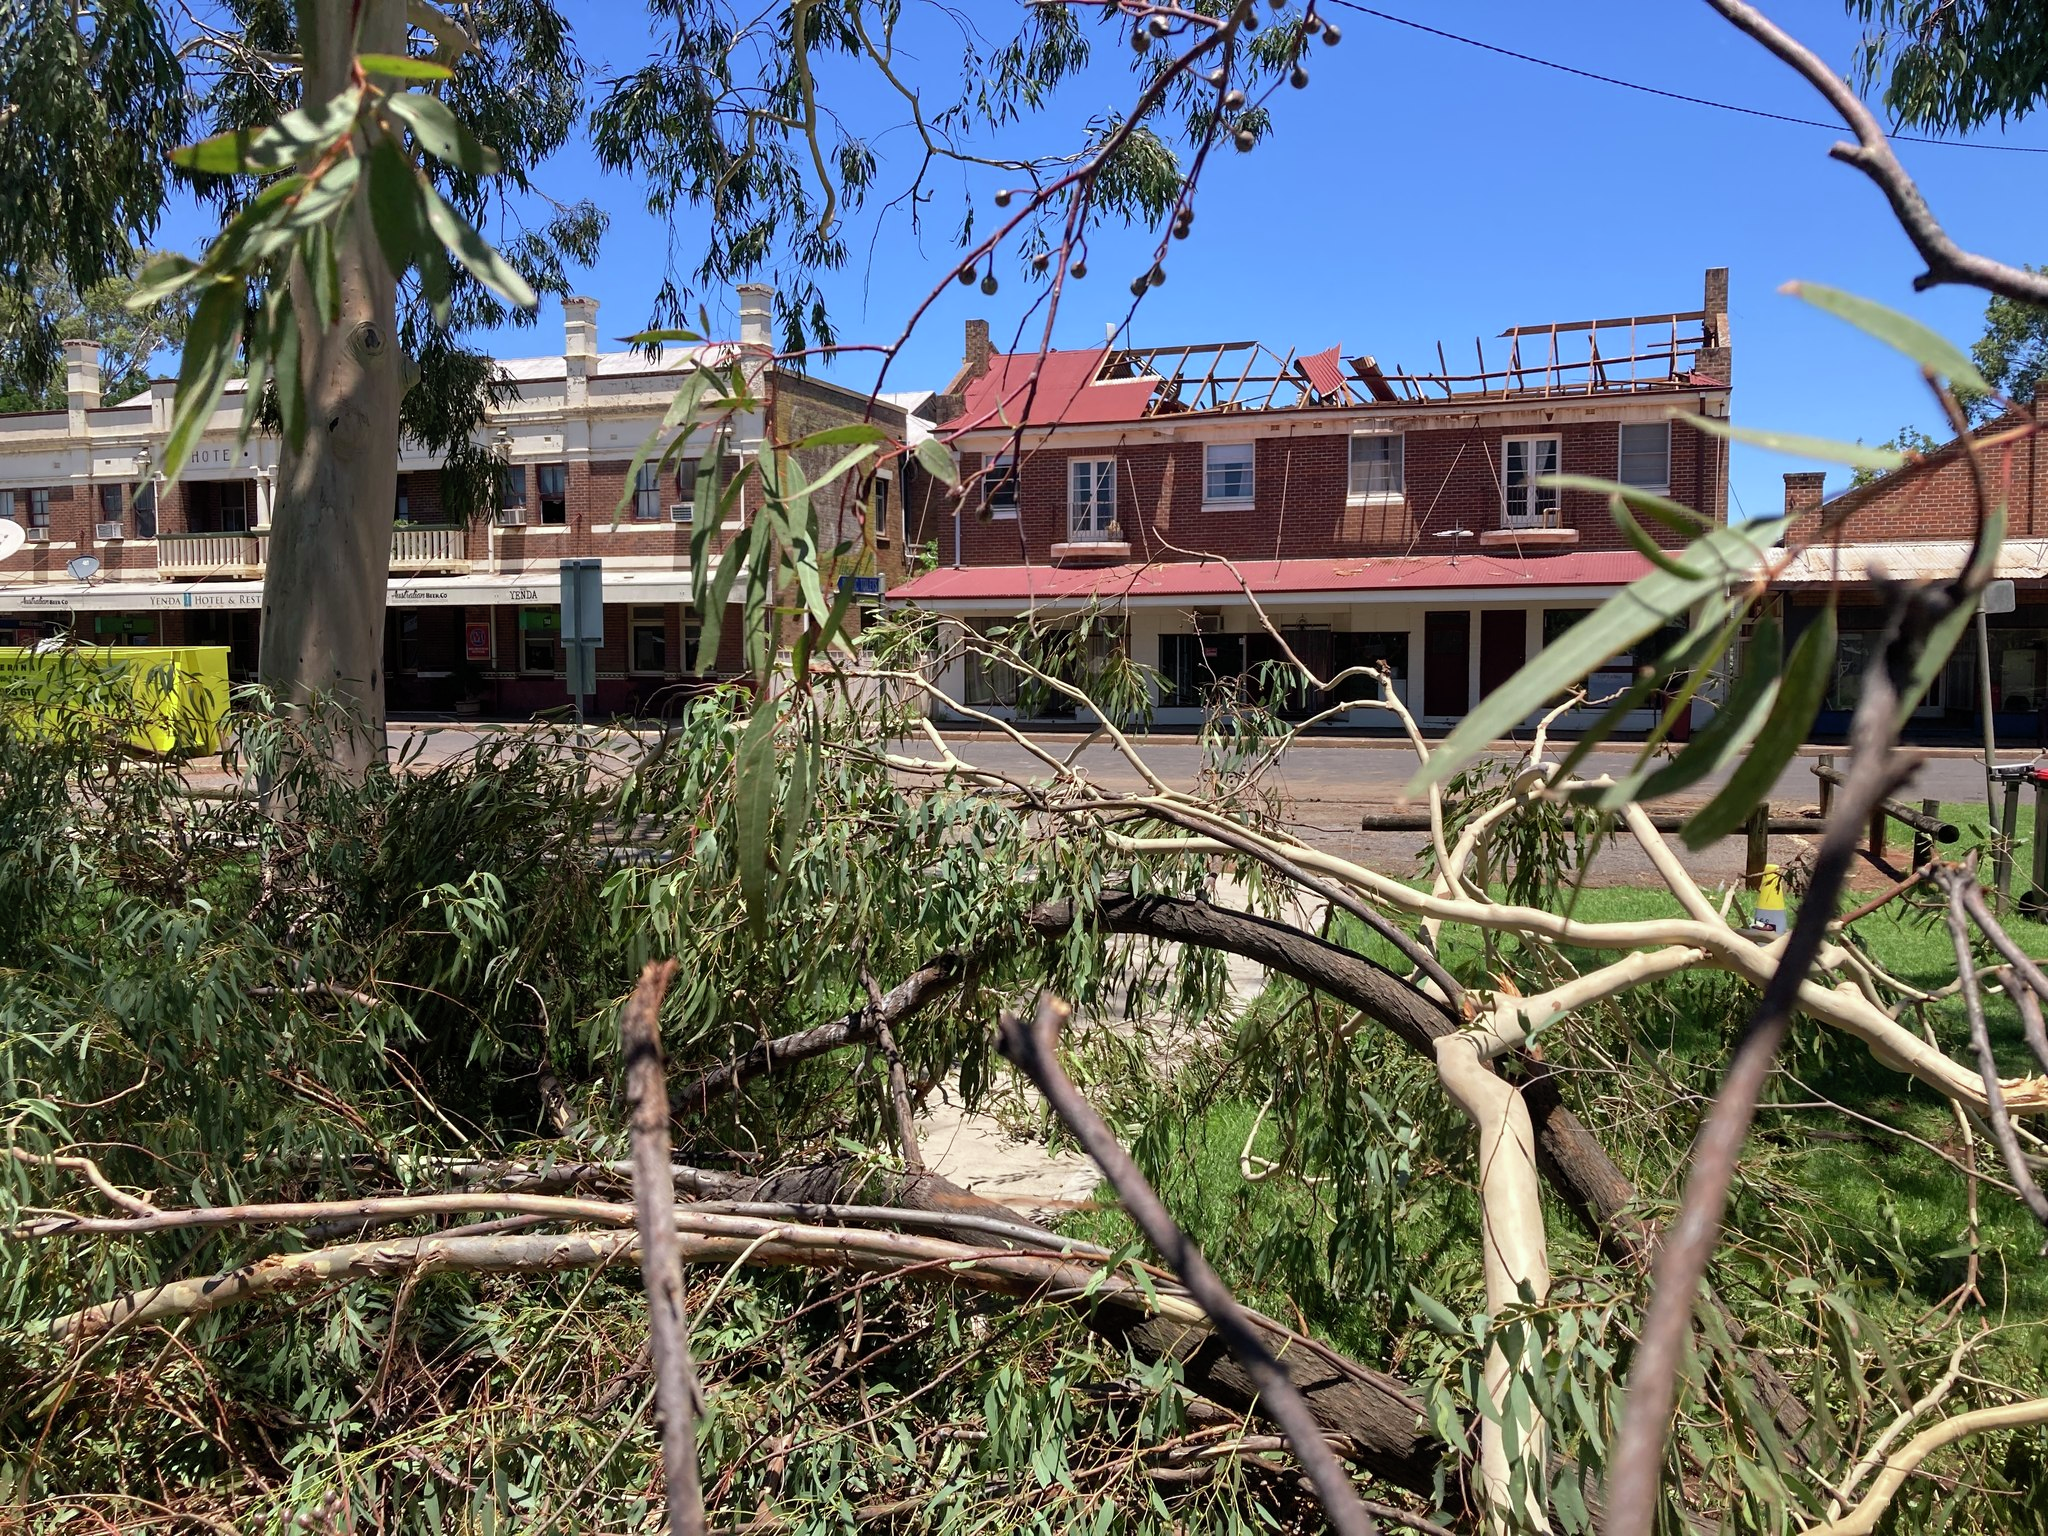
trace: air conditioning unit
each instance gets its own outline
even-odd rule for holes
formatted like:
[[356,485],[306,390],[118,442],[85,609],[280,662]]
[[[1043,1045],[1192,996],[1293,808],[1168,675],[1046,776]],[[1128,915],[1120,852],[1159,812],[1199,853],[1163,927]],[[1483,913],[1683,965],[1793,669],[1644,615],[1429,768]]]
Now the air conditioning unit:
[[102,541],[121,539],[124,535],[124,524],[119,521],[95,523],[95,539]]
[[1210,609],[1199,609],[1194,611],[1193,618],[1195,633],[1199,635],[1211,635],[1223,633],[1223,618],[1220,610]]
[[693,521],[693,502],[679,502],[668,505],[668,516],[671,523],[688,524]]
[[47,526],[30,526],[24,530],[26,542],[49,542],[51,537],[50,530]]
[[500,508],[495,515],[495,521],[498,526],[507,527],[525,526],[526,520],[525,509],[520,507]]

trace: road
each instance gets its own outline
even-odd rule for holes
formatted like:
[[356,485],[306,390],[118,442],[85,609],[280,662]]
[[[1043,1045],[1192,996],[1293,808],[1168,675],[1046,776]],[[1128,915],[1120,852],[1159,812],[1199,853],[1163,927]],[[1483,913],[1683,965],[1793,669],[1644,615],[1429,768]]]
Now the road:
[[[1363,832],[1358,825],[1363,812],[1395,810],[1416,761],[1408,747],[1383,741],[1320,739],[1288,748],[1270,779],[1298,832],[1321,847],[1390,872],[1412,871],[1422,840],[1420,832]],[[393,724],[392,753],[427,767],[464,755],[489,735],[528,727]],[[1984,792],[1979,762],[1951,749],[1929,757],[1900,798],[1976,803]],[[959,738],[955,749],[969,762],[1023,778],[1043,777],[1045,767],[1022,748],[998,736]],[[1201,766],[1201,747],[1182,737],[1138,742],[1138,748],[1155,772],[1175,787],[1191,787]],[[1784,814],[1812,813],[1818,806],[1817,782],[1811,770],[1820,749],[1808,749],[1790,763],[1771,792],[1772,803]],[[1083,747],[1075,764],[1108,790],[1142,788],[1142,780],[1109,742]],[[1745,840],[1737,835],[1686,859],[1687,865],[1708,886],[1740,877],[1746,856]],[[1607,845],[1592,884],[1635,884],[1655,879],[1645,859],[1628,839]],[[638,745],[629,732],[595,732],[592,743],[622,769],[637,755]],[[1590,776],[1627,773],[1634,762],[1633,748],[1591,753],[1583,770]],[[1709,776],[1673,802],[1674,809],[1701,803],[1726,779],[1726,772]],[[1809,840],[1802,836],[1774,836],[1770,856],[1780,863],[1794,858]],[[1857,884],[1878,884],[1891,877],[1886,867],[1867,860],[1856,875]],[[1046,738],[1045,746],[1063,758],[1081,743],[1071,736]],[[1894,867],[1904,855],[1910,837],[1895,826]],[[902,750],[924,754],[928,744],[909,741]]]

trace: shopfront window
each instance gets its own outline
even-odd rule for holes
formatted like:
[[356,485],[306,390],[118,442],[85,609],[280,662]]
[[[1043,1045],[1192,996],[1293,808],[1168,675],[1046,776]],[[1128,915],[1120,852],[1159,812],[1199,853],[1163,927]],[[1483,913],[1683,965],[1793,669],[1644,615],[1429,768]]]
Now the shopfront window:
[[552,674],[561,670],[559,658],[560,614],[558,608],[528,608],[519,609],[521,671],[533,674]]

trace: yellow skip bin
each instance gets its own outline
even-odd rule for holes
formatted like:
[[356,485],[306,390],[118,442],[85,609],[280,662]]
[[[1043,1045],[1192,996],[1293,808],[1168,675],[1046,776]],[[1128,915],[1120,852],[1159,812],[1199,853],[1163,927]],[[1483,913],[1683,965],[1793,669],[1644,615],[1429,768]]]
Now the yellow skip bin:
[[15,727],[54,732],[92,728],[92,715],[123,728],[129,746],[156,753],[205,753],[219,751],[229,696],[227,646],[142,647],[124,646],[50,649],[0,649],[0,704]]

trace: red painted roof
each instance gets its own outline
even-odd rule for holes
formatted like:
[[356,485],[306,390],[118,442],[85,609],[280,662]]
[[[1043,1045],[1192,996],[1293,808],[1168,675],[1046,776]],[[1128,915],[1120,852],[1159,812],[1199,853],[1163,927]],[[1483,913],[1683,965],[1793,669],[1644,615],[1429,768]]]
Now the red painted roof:
[[[1632,552],[1575,552],[1525,557],[1483,555],[1334,559],[1292,559],[1236,562],[1236,570],[1259,597],[1306,594],[1560,587],[1621,587],[1651,572],[1649,561]],[[1238,596],[1243,590],[1230,567],[1219,561],[1178,561],[1101,567],[997,566],[934,569],[889,592],[892,598],[935,605],[1012,600],[1083,602],[1091,600],[1210,599]]]
[[1101,367],[1107,347],[1084,350],[1052,350],[1040,358],[1036,353],[993,356],[990,371],[967,384],[963,416],[945,426],[949,435],[978,427],[1135,421],[1143,417],[1157,387],[1157,380],[1146,378],[1093,382]]

